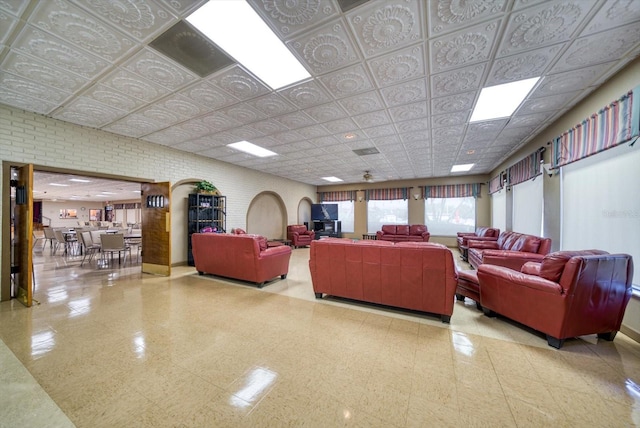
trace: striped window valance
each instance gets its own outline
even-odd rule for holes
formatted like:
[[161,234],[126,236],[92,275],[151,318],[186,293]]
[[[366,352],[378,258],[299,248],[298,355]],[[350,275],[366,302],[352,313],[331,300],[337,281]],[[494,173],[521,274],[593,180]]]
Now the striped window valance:
[[490,180],[489,185],[489,194],[492,194],[497,192],[503,189],[503,177],[501,172],[500,174]]
[[410,187],[406,187],[402,188],[375,189],[365,190],[365,198],[367,201],[372,200],[391,200],[408,199],[409,191]]
[[600,152],[637,138],[639,134],[640,122],[640,86],[638,86],[613,102],[552,141],[553,153],[551,162],[554,169]]
[[322,192],[318,192],[320,202],[328,202],[349,201],[353,201],[356,199],[356,195],[357,191],[353,190],[346,191],[342,191]]
[[469,197],[471,196],[476,197],[480,196],[481,188],[482,183],[475,183],[471,184],[442,185],[428,186],[423,186],[423,199],[432,198],[450,198]]
[[529,180],[541,174],[540,169],[540,162],[542,159],[543,148],[522,159],[515,164],[506,169],[507,179],[508,185],[512,186]]

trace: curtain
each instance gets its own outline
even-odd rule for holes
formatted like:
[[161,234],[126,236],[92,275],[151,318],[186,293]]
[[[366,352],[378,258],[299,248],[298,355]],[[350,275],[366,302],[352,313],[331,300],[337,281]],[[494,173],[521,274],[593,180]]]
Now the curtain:
[[515,164],[506,169],[508,185],[512,186],[529,180],[541,174],[540,169],[540,165],[542,157],[543,148],[522,159]]
[[407,200],[408,198],[410,187],[404,187],[402,188],[376,189],[371,189],[365,190],[365,198],[367,201],[372,200],[397,200],[402,199]]
[[503,189],[503,185],[502,172],[495,177],[490,180],[489,185],[489,194],[492,194],[497,192]]
[[600,152],[609,149],[618,145],[638,138],[640,125],[640,103],[638,99],[640,88],[639,85],[623,96],[581,122],[552,141],[553,152],[552,161],[552,168],[557,168]]
[[422,195],[424,199],[431,198],[448,198],[469,197],[471,196],[476,197],[480,196],[481,187],[482,183],[474,183],[472,184],[440,185],[432,186],[426,186],[422,187]]
[[356,199],[356,195],[357,191],[353,190],[343,191],[321,192],[318,192],[319,198],[320,203],[325,202],[353,201]]

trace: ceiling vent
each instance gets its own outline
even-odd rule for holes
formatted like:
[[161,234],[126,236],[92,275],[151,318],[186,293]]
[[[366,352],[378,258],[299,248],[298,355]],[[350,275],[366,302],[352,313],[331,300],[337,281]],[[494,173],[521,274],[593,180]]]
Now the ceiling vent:
[[348,11],[358,6],[367,2],[369,0],[338,0],[339,5],[343,13]]
[[220,49],[206,37],[188,23],[184,21],[180,21],[150,43],[150,46],[197,74],[201,77],[205,77],[215,72],[235,63],[235,61]]
[[374,147],[357,149],[353,150],[353,151],[356,155],[361,156],[376,154],[380,154],[379,153],[378,149]]

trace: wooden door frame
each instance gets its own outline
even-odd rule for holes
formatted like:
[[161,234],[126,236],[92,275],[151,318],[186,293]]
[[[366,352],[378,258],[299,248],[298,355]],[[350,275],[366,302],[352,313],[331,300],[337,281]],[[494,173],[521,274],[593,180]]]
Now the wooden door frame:
[[[18,162],[7,160],[2,160],[2,211],[1,232],[2,230],[1,270],[2,274],[0,278],[0,301],[10,300],[11,282],[11,266],[10,253],[11,249],[10,234],[11,203],[10,199],[11,195],[10,181],[12,168],[18,168],[28,164],[25,162]],[[93,171],[85,171],[67,168],[59,168],[34,164],[33,165],[34,174],[37,171],[58,173],[68,175],[80,175],[84,176],[140,183],[154,183],[156,180],[126,176],[101,173]]]

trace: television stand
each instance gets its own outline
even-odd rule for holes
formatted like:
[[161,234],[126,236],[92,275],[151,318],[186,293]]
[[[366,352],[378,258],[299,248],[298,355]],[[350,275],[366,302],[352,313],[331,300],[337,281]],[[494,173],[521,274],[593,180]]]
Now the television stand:
[[323,237],[329,237],[340,238],[342,237],[340,232],[329,232],[319,231],[321,232],[316,232],[315,237],[315,239],[319,239]]
[[342,236],[341,231],[341,222],[332,220],[313,220],[313,229],[315,232],[315,239],[319,239],[322,237],[334,237],[339,238]]

